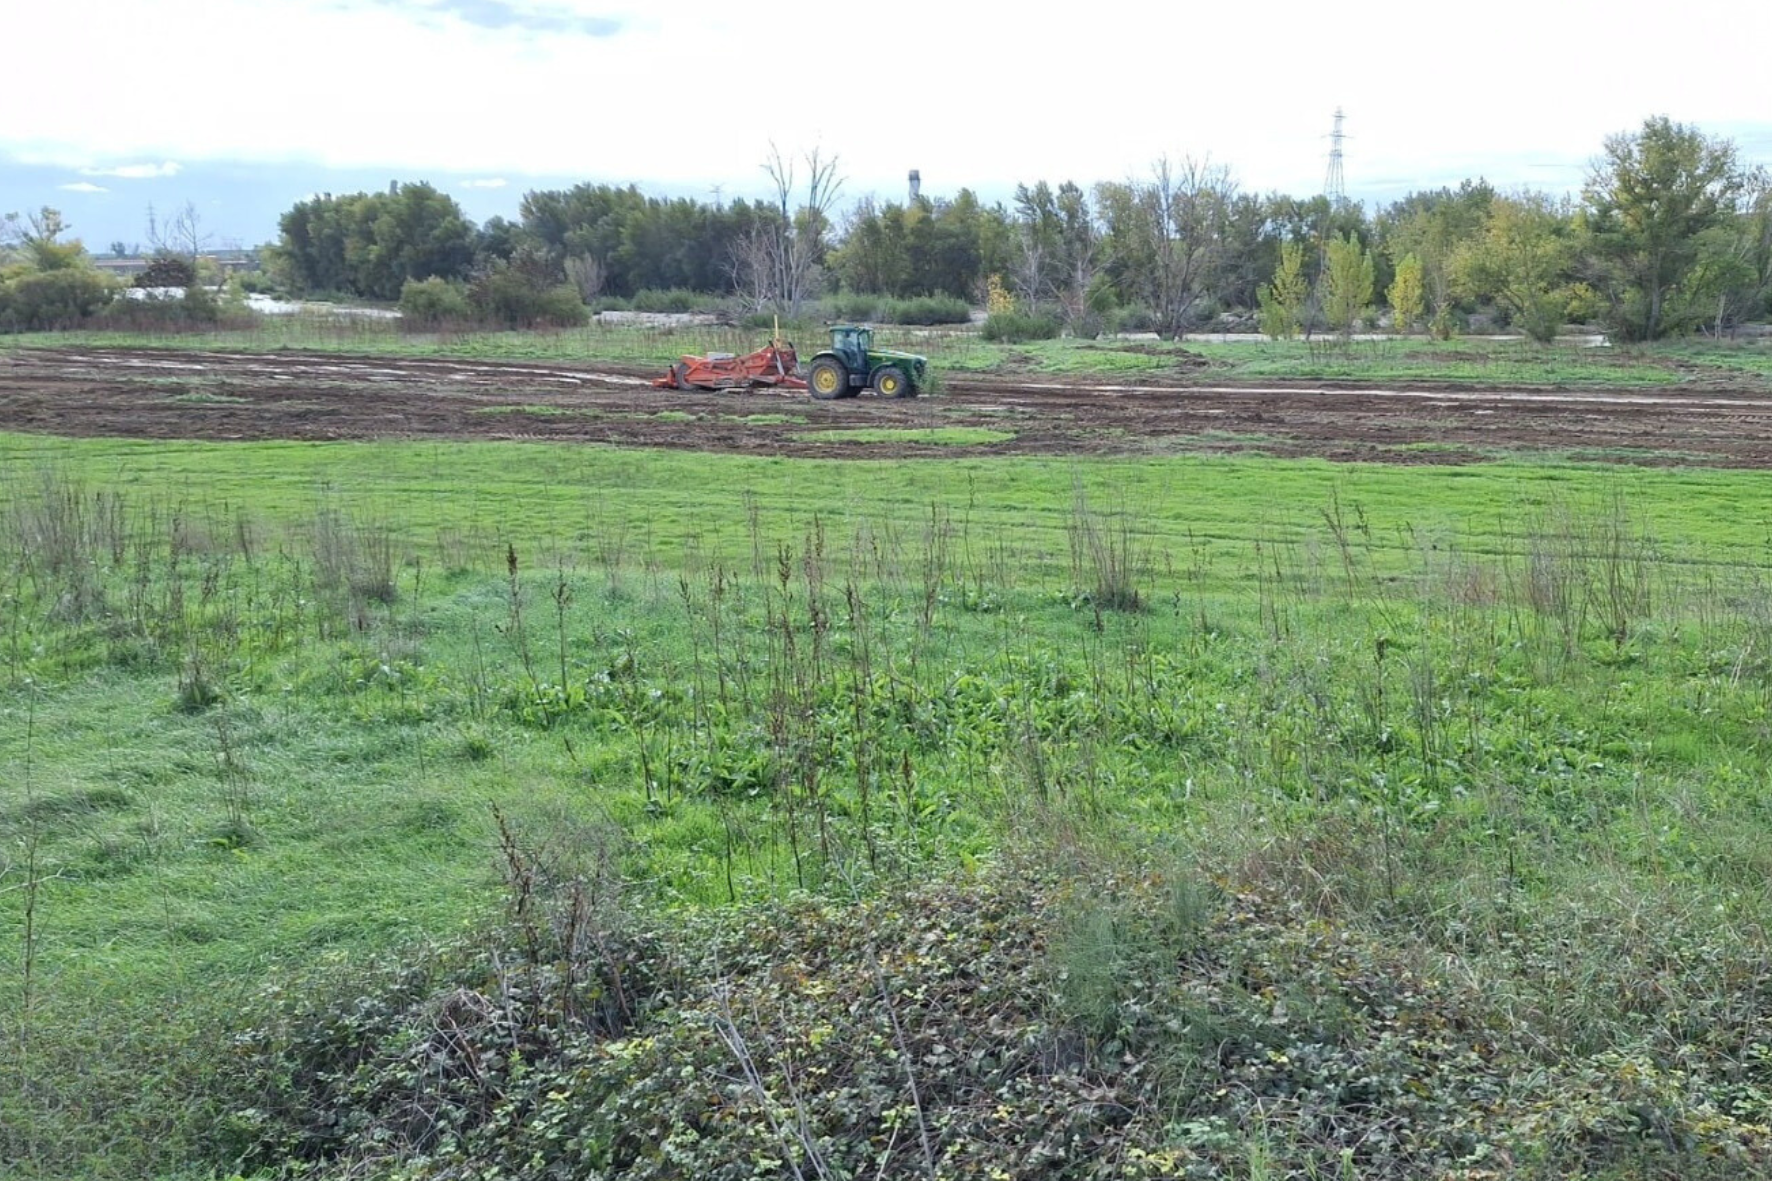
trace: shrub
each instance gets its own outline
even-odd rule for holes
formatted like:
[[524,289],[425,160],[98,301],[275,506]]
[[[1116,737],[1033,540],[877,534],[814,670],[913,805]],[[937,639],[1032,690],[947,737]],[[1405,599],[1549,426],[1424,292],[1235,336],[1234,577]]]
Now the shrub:
[[882,305],[886,302],[879,296],[863,293],[845,293],[829,299],[828,304],[832,318],[843,321],[864,322],[876,321],[880,318]]
[[550,285],[533,270],[498,263],[475,279],[468,292],[469,304],[481,319],[509,327],[567,327],[581,325],[587,321],[588,310],[576,291],[567,284]]
[[561,284],[540,292],[535,300],[533,324],[537,326],[554,327],[570,327],[583,325],[588,320],[587,309],[577,291],[569,285]]
[[243,291],[249,294],[282,295],[283,291],[280,285],[269,273],[262,271],[243,271],[235,274],[232,280],[239,283]]
[[1060,324],[1054,317],[1021,313],[1001,313],[987,318],[981,330],[982,337],[988,341],[1007,343],[1017,343],[1026,341],[1052,339],[1059,334]]
[[113,281],[95,270],[79,268],[66,268],[25,275],[6,284],[0,300],[0,330],[22,331],[63,329],[77,326],[99,312],[115,298],[117,288]]
[[416,329],[432,329],[442,326],[466,322],[472,318],[473,312],[466,289],[462,284],[434,276],[421,280],[407,280],[402,287],[399,303],[403,326]]
[[970,321],[971,309],[965,300],[946,295],[919,296],[903,299],[868,293],[847,292],[823,299],[816,313],[826,320],[858,323],[917,325],[963,324]]
[[209,288],[193,284],[179,294],[150,295],[144,298],[117,299],[103,310],[101,318],[107,327],[145,331],[171,331],[214,327],[222,321],[222,304]]
[[1109,330],[1118,333],[1144,332],[1157,331],[1159,326],[1159,318],[1151,308],[1135,305],[1116,309],[1107,319]]
[[966,301],[949,296],[927,296],[890,301],[882,311],[885,322],[912,325],[962,324],[970,321],[971,310]]
[[197,282],[196,270],[190,260],[178,255],[157,255],[142,272],[134,277],[132,285],[137,288],[189,288]]
[[638,312],[681,314],[691,312],[708,301],[708,297],[686,289],[673,288],[669,289],[643,289],[635,293],[631,301],[631,309]]

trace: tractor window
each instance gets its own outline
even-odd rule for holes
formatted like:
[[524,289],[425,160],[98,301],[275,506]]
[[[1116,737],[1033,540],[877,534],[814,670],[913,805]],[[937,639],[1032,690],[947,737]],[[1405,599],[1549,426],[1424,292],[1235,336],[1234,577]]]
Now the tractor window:
[[855,336],[857,345],[864,352],[871,351],[873,347],[873,338],[871,329],[861,329],[856,332]]

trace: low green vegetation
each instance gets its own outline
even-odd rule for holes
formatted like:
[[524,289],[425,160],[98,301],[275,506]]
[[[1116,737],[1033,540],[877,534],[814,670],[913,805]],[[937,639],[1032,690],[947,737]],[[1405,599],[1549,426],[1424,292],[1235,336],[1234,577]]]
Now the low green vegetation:
[[980,446],[1013,440],[1014,432],[972,427],[931,427],[927,428],[843,428],[796,432],[791,437],[797,441],[814,443],[829,442],[895,444],[916,444],[942,446]]
[[[888,328],[876,331],[878,345],[928,355],[935,376],[970,376],[1100,378],[1105,382],[1206,384],[1284,380],[1328,380],[1375,384],[1416,382],[1516,387],[1625,388],[1658,386],[1772,392],[1772,340],[1694,341],[1623,347],[1480,340],[1294,341],[1239,343],[1059,339],[992,342],[966,330]],[[592,367],[600,363],[664,369],[684,353],[749,352],[760,344],[759,330],[715,327],[665,328],[604,324],[548,331],[408,333],[382,320],[344,321],[308,316],[262,317],[253,326],[222,331],[42,333],[0,337],[0,351],[21,347],[180,348],[248,352],[286,349],[484,360],[548,360]],[[817,324],[783,325],[784,334],[808,356],[826,333]]]
[[251,399],[199,390],[167,396],[163,401],[172,404],[197,405],[232,405],[249,404]]
[[477,416],[488,417],[522,416],[548,418],[600,418],[611,417],[610,413],[595,407],[585,407],[535,403],[478,407],[471,412]]
[[994,343],[1017,344],[1030,341],[1050,340],[1059,336],[1062,326],[1056,318],[1032,314],[1010,311],[994,313],[987,318],[979,331],[983,340]]
[[741,416],[723,415],[721,419],[755,425],[803,425],[809,421],[804,415],[785,413],[757,413]]
[[[0,1153],[20,1177],[206,1176],[212,1168],[449,1177],[465,1168],[663,1175],[758,1159],[974,1174],[1051,1154],[1053,1175],[1236,1175],[1254,1168],[1364,1177],[1741,1175],[1772,1162],[1761,1113],[1772,1083],[1755,983],[1772,967],[1764,781],[1772,644],[1765,539],[1772,495],[1753,474],[1503,464],[1439,470],[1220,459],[832,463],[506,444],[141,444],[0,436],[0,939],[4,940]],[[699,1137],[660,1159],[653,1130]]]

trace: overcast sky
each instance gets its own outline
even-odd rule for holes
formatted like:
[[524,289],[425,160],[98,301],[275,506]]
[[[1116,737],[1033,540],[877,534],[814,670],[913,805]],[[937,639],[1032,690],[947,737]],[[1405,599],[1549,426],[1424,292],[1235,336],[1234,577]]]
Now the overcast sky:
[[1749,160],[1772,163],[1772,106],[1766,85],[1772,2],[1724,0],[1683,9],[1631,0],[1496,0],[1483,4],[1159,1],[1038,6],[914,0],[877,4],[606,0],[60,0],[16,5],[0,26],[0,209],[58,203],[79,227],[84,209],[138,209],[149,192],[164,205],[226,165],[236,175],[313,176],[309,190],[346,191],[345,177],[432,178],[477,212],[510,211],[537,179],[633,182],[654,193],[749,195],[762,191],[759,163],[772,141],[789,151],[818,145],[840,156],[849,195],[898,196],[913,166],[936,195],[967,185],[1001,198],[1023,179],[1098,181],[1143,171],[1157,154],[1210,156],[1251,190],[1320,191],[1334,109],[1347,110],[1346,177],[1351,197],[1379,200],[1470,176],[1561,191],[1576,186],[1604,137],[1659,113],[1735,138]]

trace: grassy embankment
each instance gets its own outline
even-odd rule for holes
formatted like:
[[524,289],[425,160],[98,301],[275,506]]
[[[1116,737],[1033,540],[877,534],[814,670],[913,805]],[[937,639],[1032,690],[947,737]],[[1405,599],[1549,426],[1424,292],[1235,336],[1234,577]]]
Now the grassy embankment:
[[[1772,602],[1764,584],[1772,494],[1754,474],[1513,465],[1423,470],[1225,460],[835,464],[515,445],[152,445],[0,438],[0,838],[0,1004],[7,1015],[0,1152],[27,1176],[134,1176],[292,1140],[285,1115],[232,1116],[251,1082],[227,1035],[290,1006],[293,981],[373,981],[365,962],[484,930],[498,906],[499,813],[522,842],[601,832],[636,907],[688,915],[802,894],[841,898],[991,864],[1009,831],[1104,832],[1217,897],[1267,899],[1287,932],[1343,932],[1386,949],[1369,970],[1421,972],[1425,992],[1479,984],[1481,1019],[1506,1032],[1505,1072],[1540,1069],[1557,1087],[1496,1099],[1484,1144],[1555,1171],[1648,1158],[1650,1170],[1768,1148],[1751,1104],[1770,1087],[1758,988],[1771,957],[1766,759],[1772,715]],[[1130,983],[1173,988],[1176,951],[1100,896],[1082,895],[1019,958],[1090,1054],[1220,1054]],[[1364,1035],[1360,1008],[1256,1045],[1265,1090],[1186,1089],[1162,1073],[1165,1110],[1138,1149],[1253,1172],[1257,1160],[1337,1162],[1339,1118],[1361,1138],[1401,1109],[1369,1104],[1306,1127],[1276,1097],[1316,1085],[1263,1057]],[[1350,1155],[1359,1175],[1389,1175],[1453,1149]],[[1276,998],[1231,972],[1240,1030]],[[1190,923],[1232,949],[1248,934],[1227,917]],[[361,1152],[367,1142],[323,1141],[310,1151]]]
[[[881,327],[876,336],[882,347],[910,349],[930,356],[937,374],[1043,375],[1125,381],[1250,381],[1291,379],[1386,383],[1431,382],[1509,386],[1619,387],[1684,385],[1772,390],[1772,342],[1683,341],[1638,347],[1590,348],[1470,339],[1435,342],[1422,339],[1343,345],[1330,340],[1232,344],[1055,340],[1014,345],[986,343],[970,330]],[[747,352],[764,342],[766,332],[717,327],[672,329],[594,325],[579,330],[432,335],[403,333],[386,320],[344,321],[263,316],[255,329],[207,333],[145,334],[103,332],[44,334],[0,338],[0,347],[94,346],[200,348],[247,352],[282,348],[477,359],[521,359],[665,366],[684,353]],[[821,326],[804,324],[785,332],[809,354],[825,334]]]

